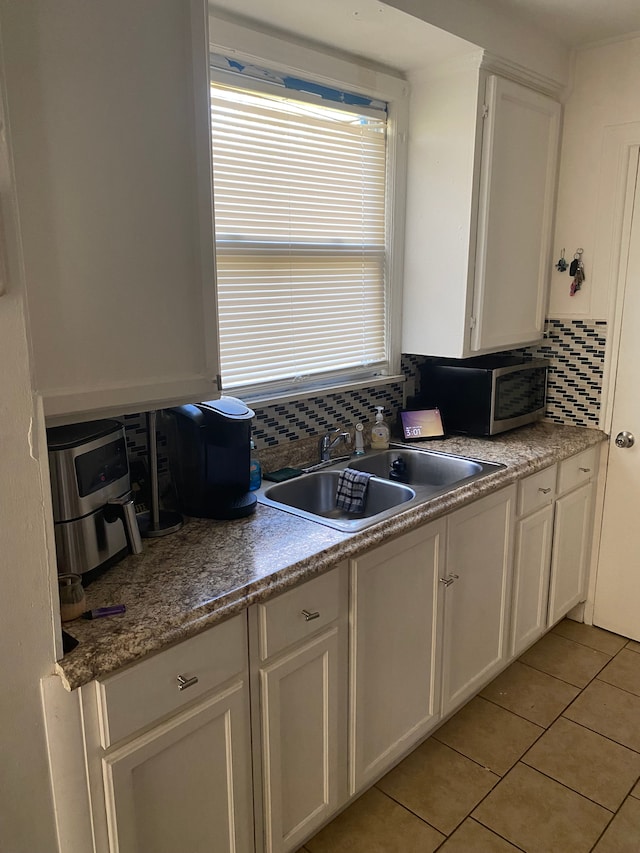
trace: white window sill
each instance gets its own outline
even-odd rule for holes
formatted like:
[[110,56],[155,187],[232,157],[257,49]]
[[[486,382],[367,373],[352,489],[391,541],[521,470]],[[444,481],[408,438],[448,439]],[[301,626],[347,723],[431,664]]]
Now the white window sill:
[[402,383],[406,382],[406,377],[403,373],[394,375],[374,376],[366,379],[330,385],[313,389],[295,390],[288,392],[258,394],[254,393],[242,394],[241,390],[228,392],[239,398],[252,407],[262,407],[291,402],[367,388]]

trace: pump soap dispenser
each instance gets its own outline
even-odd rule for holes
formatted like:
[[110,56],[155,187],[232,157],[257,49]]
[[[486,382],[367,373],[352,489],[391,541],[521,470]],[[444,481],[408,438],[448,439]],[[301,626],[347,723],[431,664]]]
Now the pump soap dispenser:
[[377,412],[374,425],[371,431],[371,448],[377,450],[387,449],[389,446],[390,431],[384,420],[383,416],[384,406],[375,406]]

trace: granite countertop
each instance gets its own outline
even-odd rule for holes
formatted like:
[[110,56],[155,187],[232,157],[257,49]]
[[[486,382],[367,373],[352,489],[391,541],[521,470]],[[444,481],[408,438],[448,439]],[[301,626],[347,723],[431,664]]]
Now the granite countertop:
[[355,533],[344,533],[259,503],[255,515],[234,522],[190,518],[181,530],[165,538],[146,540],[142,556],[128,556],[87,588],[87,608],[126,604],[126,614],[89,621],[81,619],[64,626],[68,633],[80,641],[78,646],[55,665],[67,689],[73,689],[116,670],[166,646],[192,636],[254,604],[325,571],[342,560],[366,550],[604,440],[606,436],[600,431],[543,422],[488,439],[459,437],[430,441],[426,448],[503,464],[507,467]]

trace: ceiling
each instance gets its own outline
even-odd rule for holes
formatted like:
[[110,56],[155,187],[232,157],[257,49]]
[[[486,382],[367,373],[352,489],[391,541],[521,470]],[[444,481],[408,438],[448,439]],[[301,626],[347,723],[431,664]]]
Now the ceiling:
[[[257,23],[267,31],[293,34],[307,43],[329,46],[336,51],[357,56],[372,64],[407,72],[424,66],[426,55],[431,63],[468,53],[475,45],[378,0],[268,0],[212,0],[212,12],[222,17]],[[475,0],[487,8],[508,15],[512,23],[519,21],[556,43],[571,48],[640,32],[640,0]],[[457,6],[463,6],[467,0],[460,0]]]
[[622,37],[633,33],[640,34],[640,0],[482,0],[495,8],[508,12],[553,34],[555,38],[572,47],[576,47]]

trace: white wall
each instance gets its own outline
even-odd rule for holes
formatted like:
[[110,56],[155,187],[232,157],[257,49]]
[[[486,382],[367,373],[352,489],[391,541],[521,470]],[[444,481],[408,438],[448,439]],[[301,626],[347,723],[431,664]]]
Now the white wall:
[[0,596],[0,727],[0,849],[5,853],[51,853],[57,849],[53,817],[39,688],[39,679],[51,671],[54,651],[48,557],[46,548],[43,491],[38,460],[31,455],[30,440],[33,412],[26,331],[22,300],[14,289],[0,298],[0,356],[3,363],[0,372],[0,558],[2,589]]
[[[1,591],[0,596],[0,768],[0,849],[5,853],[52,853],[58,848],[50,789],[44,727],[40,695],[40,678],[52,671],[55,653],[52,595],[53,564],[46,544],[52,541],[50,502],[46,461],[46,444],[43,415],[34,413],[27,327],[21,283],[21,257],[13,203],[10,158],[5,142],[6,132],[0,103],[0,247],[6,268],[6,293],[0,296],[0,554]],[[40,464],[39,455],[45,453],[45,467]]]
[[640,37],[578,51],[576,58],[574,83],[565,107],[554,246],[554,263],[564,247],[569,261],[577,248],[583,248],[586,280],[581,291],[573,297],[569,296],[569,274],[552,271],[549,315],[556,317],[582,317],[594,319],[611,319],[610,313],[616,274],[615,262],[616,232],[629,145],[640,142]]

